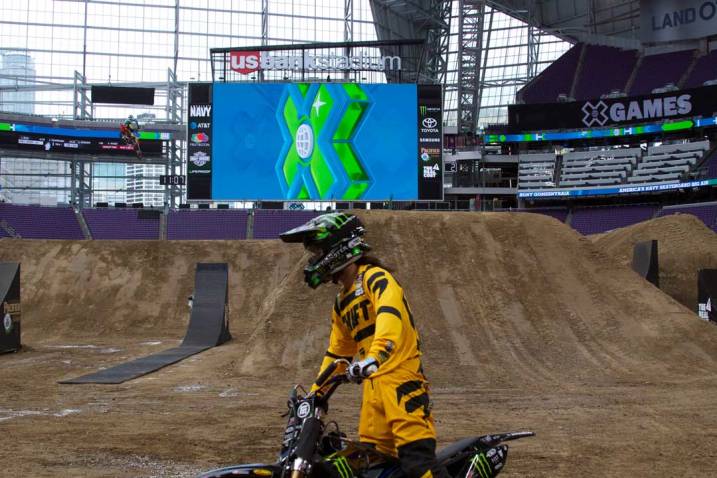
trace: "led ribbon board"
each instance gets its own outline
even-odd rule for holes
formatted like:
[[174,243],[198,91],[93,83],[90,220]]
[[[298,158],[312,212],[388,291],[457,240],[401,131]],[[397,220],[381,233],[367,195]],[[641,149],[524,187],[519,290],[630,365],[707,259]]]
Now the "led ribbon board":
[[596,138],[603,138],[633,136],[647,134],[654,134],[666,132],[685,131],[693,129],[708,127],[717,125],[717,117],[707,117],[709,118],[692,119],[667,123],[662,122],[626,127],[605,128],[597,129],[587,129],[559,132],[537,132],[513,134],[491,134],[485,135],[485,144],[532,142],[576,140]]
[[[56,127],[37,124],[0,122],[0,147],[6,147],[21,150],[29,150],[59,153],[80,154],[135,155],[132,146],[124,143],[121,139],[119,124],[116,129],[99,129]],[[172,136],[170,132],[140,131],[139,139],[145,142],[141,144],[143,152],[148,155],[157,155],[162,153],[162,141],[169,141]]]
[[581,189],[559,189],[527,190],[518,192],[518,198],[533,199],[552,199],[562,197],[580,197],[606,195],[613,195],[643,193],[658,192],[679,189],[684,189],[717,185],[717,179],[708,179],[704,180],[663,184],[651,184],[629,185],[617,187],[613,186]]

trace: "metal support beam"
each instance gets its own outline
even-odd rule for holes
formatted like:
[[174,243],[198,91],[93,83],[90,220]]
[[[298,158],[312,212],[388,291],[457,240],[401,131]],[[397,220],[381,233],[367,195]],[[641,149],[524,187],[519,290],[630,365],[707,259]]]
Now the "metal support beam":
[[452,0],[430,0],[429,13],[433,20],[428,27],[427,35],[425,73],[429,80],[444,85],[446,80],[447,60],[449,48],[451,15]]
[[71,204],[81,209],[87,207],[91,207],[92,203],[92,189],[93,167],[93,162],[77,161],[73,160],[70,165],[71,169]]
[[[353,42],[353,32],[354,24],[353,19],[354,15],[353,6],[353,0],[344,0],[344,42]],[[351,54],[351,47],[347,46],[344,50],[344,55],[350,58]],[[347,70],[344,74],[345,81],[350,81],[350,74]]]
[[485,13],[485,0],[459,0],[458,65],[458,109],[457,128],[459,134],[475,134],[477,129],[478,109],[480,102],[479,85],[480,76],[479,68],[481,61],[484,17]]
[[[183,124],[183,109],[184,89],[183,85],[178,82],[174,71],[168,69],[168,78],[167,119],[169,122],[181,125]],[[184,149],[180,141],[174,139],[168,142],[167,161],[165,167],[165,174],[170,175],[184,175],[183,167],[184,159]],[[165,188],[165,197],[164,202],[165,209],[172,207],[177,208],[182,201],[183,191],[183,187],[178,185],[167,185]]]
[[74,119],[92,119],[92,103],[88,93],[89,86],[87,84],[86,77],[75,70],[74,76],[73,91],[73,115]]

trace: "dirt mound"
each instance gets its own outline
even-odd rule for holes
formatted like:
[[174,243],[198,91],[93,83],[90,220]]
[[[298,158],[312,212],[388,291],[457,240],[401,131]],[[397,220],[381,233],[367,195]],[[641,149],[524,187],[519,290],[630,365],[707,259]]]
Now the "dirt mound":
[[[184,471],[238,461],[272,460],[284,421],[278,417],[291,384],[309,382],[327,345],[328,319],[336,289],[330,285],[312,291],[302,282],[303,249],[274,241],[76,241],[4,240],[0,241],[0,260],[22,261],[24,343],[32,348],[5,361],[0,407],[0,419],[23,452],[3,461],[18,464],[13,470],[36,476],[74,475],[93,476],[152,476],[142,463],[164,467],[164,476],[190,476]],[[712,447],[699,437],[717,428],[716,403],[717,330],[642,279],[590,241],[558,221],[535,214],[359,211],[368,229],[367,240],[381,258],[397,269],[396,276],[404,286],[424,343],[426,369],[431,380],[441,443],[471,434],[528,427],[538,432],[539,440],[517,445],[505,476],[645,476],[654,472],[705,476],[717,474]],[[153,352],[182,336],[189,317],[185,299],[191,292],[195,262],[227,261],[230,265],[230,327],[235,340],[144,378],[118,386],[58,386],[55,381]],[[331,414],[350,432],[357,416],[357,389],[347,387],[338,394]],[[98,348],[58,348],[89,343]],[[651,446],[640,445],[647,435]],[[654,449],[671,450],[661,456]]]
[[691,214],[675,214],[647,221],[599,235],[590,236],[596,245],[609,255],[616,258],[619,262],[629,267],[632,261],[633,249],[636,243],[654,239],[658,240],[658,250],[660,273],[660,289],[693,311],[697,311],[697,275],[700,268],[717,268],[717,235]]

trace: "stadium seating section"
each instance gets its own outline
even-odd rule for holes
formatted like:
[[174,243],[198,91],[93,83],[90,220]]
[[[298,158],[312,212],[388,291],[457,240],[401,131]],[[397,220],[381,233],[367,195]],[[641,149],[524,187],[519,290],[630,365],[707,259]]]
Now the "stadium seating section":
[[182,240],[223,239],[227,240],[234,239],[246,239],[248,214],[246,210],[188,210],[170,211],[167,217],[167,239],[176,240]]
[[623,50],[613,47],[586,44],[581,68],[576,79],[575,96],[576,100],[585,100],[599,97],[614,90],[624,90],[628,80],[637,62],[638,54],[633,50]]
[[717,50],[707,53],[700,52],[696,50],[686,50],[646,55],[642,55],[636,50],[626,50],[615,47],[598,45],[588,45],[579,43],[550,65],[518,93],[518,98],[528,104],[555,103],[561,94],[570,97],[571,93],[576,100],[596,99],[616,91],[627,96],[647,94],[671,84],[679,89],[699,87],[710,81],[717,81]]
[[[251,238],[258,239],[277,239],[280,233],[304,223],[321,212],[314,211],[263,210],[209,210],[171,210],[167,218],[167,240],[231,240]],[[656,217],[674,214],[692,214],[717,233],[717,202],[711,203],[659,207],[655,205],[580,207],[570,209],[566,207],[534,208],[519,211],[546,215],[568,224],[582,234],[602,233],[613,229],[630,225]],[[0,203],[0,237],[17,237],[29,239],[85,239],[74,210],[68,207],[54,207],[26,206]],[[100,208],[83,210],[82,215],[88,225],[93,239],[160,239],[160,217],[140,218],[140,210],[130,209]],[[253,236],[249,234],[249,221],[253,215]]]
[[91,234],[94,239],[159,239],[159,217],[157,216],[150,218],[140,218],[141,209],[110,209],[100,208],[98,209],[87,209],[83,210],[83,215],[87,224]]
[[313,211],[295,211],[273,210],[256,210],[254,216],[254,232],[253,237],[256,239],[267,239],[278,238],[279,234],[300,225],[317,216],[320,213]]
[[49,238],[54,239],[85,239],[73,209],[69,207],[49,207],[16,205],[0,203],[0,237],[17,237],[31,239]]
[[594,149],[587,151],[574,151],[564,154],[560,158],[552,153],[528,153],[519,155],[518,185],[519,189],[529,189],[591,187],[628,184],[677,182],[697,178],[697,167],[703,176],[717,179],[717,152],[711,149],[710,143],[706,140],[650,147],[645,153],[639,148]]
[[606,207],[597,207],[575,208],[572,214],[571,226],[579,232],[583,234],[591,234],[604,232],[621,227],[627,226],[653,218],[658,209],[657,206],[648,206],[628,206]]

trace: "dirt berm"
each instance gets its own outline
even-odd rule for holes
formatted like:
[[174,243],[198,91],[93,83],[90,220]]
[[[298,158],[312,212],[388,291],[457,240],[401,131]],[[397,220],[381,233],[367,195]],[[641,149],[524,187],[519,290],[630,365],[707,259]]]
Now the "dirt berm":
[[[313,292],[302,282],[303,252],[300,246],[271,241],[122,242],[118,241],[40,241],[0,239],[0,260],[22,261],[24,352],[0,357],[0,428],[5,439],[0,451],[0,476],[139,476],[190,476],[200,470],[229,463],[272,461],[279,449],[286,396],[294,383],[310,383],[326,347],[329,314],[336,288],[331,283]],[[469,435],[531,428],[538,436],[513,444],[504,476],[564,477],[587,476],[717,476],[717,374],[717,330],[564,224],[541,215],[497,213],[430,213],[373,211],[360,213],[366,224],[368,243],[392,266],[405,289],[423,339],[427,374],[431,380],[440,444]],[[77,376],[178,344],[188,321],[186,299],[192,288],[194,264],[203,261],[230,262],[230,324],[233,341],[150,375],[119,385],[58,385],[57,380]],[[359,388],[346,385],[332,400],[331,415],[354,437]]]
[[699,269],[710,268],[717,268],[717,235],[692,214],[676,214],[643,222],[602,234],[589,236],[591,240],[608,255],[613,257],[630,268],[632,259],[634,245],[640,242],[656,239],[658,243],[658,250],[660,289],[696,313],[697,309],[697,278]]

